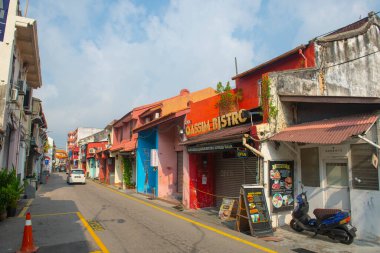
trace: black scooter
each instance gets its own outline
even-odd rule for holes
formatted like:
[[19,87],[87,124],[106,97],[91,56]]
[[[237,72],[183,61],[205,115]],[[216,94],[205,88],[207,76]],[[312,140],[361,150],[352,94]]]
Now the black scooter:
[[293,211],[292,214],[293,219],[291,220],[290,225],[292,229],[298,232],[302,232],[304,230],[314,232],[314,237],[318,234],[327,236],[332,239],[340,241],[340,242],[348,245],[352,243],[356,234],[357,229],[350,224],[351,217],[349,213],[342,211],[339,209],[315,209],[313,212],[316,218],[317,219],[312,219],[308,214],[309,208],[309,204],[307,199],[306,192],[304,192],[302,186],[302,192],[298,195],[296,199],[298,204]]

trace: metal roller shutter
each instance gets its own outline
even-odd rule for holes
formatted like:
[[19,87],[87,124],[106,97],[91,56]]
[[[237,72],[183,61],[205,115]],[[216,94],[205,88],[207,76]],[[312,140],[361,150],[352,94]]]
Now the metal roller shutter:
[[216,199],[216,204],[218,208],[221,205],[223,197],[239,197],[240,188],[242,184],[253,184],[257,183],[256,177],[257,171],[257,157],[239,158],[223,158],[221,153],[216,154],[216,167],[215,176],[216,174],[215,183],[216,185],[215,189],[215,193],[218,197]]

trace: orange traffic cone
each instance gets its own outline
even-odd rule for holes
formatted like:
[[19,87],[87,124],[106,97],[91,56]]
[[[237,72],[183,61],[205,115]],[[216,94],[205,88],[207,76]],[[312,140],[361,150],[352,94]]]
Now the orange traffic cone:
[[38,249],[39,248],[34,245],[32,231],[32,227],[31,216],[29,212],[28,212],[26,216],[26,220],[24,229],[24,233],[23,238],[22,245],[20,249],[17,253],[30,253],[37,252]]

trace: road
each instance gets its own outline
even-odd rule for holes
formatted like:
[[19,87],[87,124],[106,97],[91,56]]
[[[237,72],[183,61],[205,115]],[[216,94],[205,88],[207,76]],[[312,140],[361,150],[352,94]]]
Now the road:
[[[41,247],[40,252],[152,252],[156,253],[165,252],[259,252],[286,252],[287,250],[277,248],[260,240],[196,218],[183,213],[169,206],[160,205],[156,202],[137,197],[136,194],[126,194],[89,180],[86,185],[67,185],[65,181],[66,174],[62,173],[53,173],[48,182],[38,192],[37,197],[31,204],[28,210],[32,213],[33,229],[33,234],[36,244]],[[94,229],[85,229],[88,223],[92,225]],[[24,220],[19,218],[19,223]],[[13,249],[10,245],[7,249]]]

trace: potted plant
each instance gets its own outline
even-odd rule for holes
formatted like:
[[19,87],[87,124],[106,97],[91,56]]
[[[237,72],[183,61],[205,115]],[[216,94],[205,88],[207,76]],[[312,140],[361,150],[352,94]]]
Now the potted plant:
[[8,201],[7,206],[7,211],[8,217],[14,217],[16,213],[17,205],[19,198],[20,200],[20,195],[23,193],[24,189],[20,182],[20,178],[19,180],[16,175],[15,170],[12,170],[8,176],[8,180],[9,178],[8,184],[5,189]]
[[20,198],[20,196],[23,192],[23,188],[20,184],[19,181],[15,181],[17,182],[13,182],[5,189],[7,190],[8,198],[7,213],[8,217],[14,217],[16,214],[17,204]]
[[8,171],[5,169],[1,169],[0,172],[0,221],[4,220],[7,216],[7,212],[6,210],[8,203],[8,196],[6,188],[9,182],[9,178]]
[[0,189],[0,221],[5,220],[7,216],[7,212],[6,209],[8,201],[5,189],[6,188],[2,187]]

